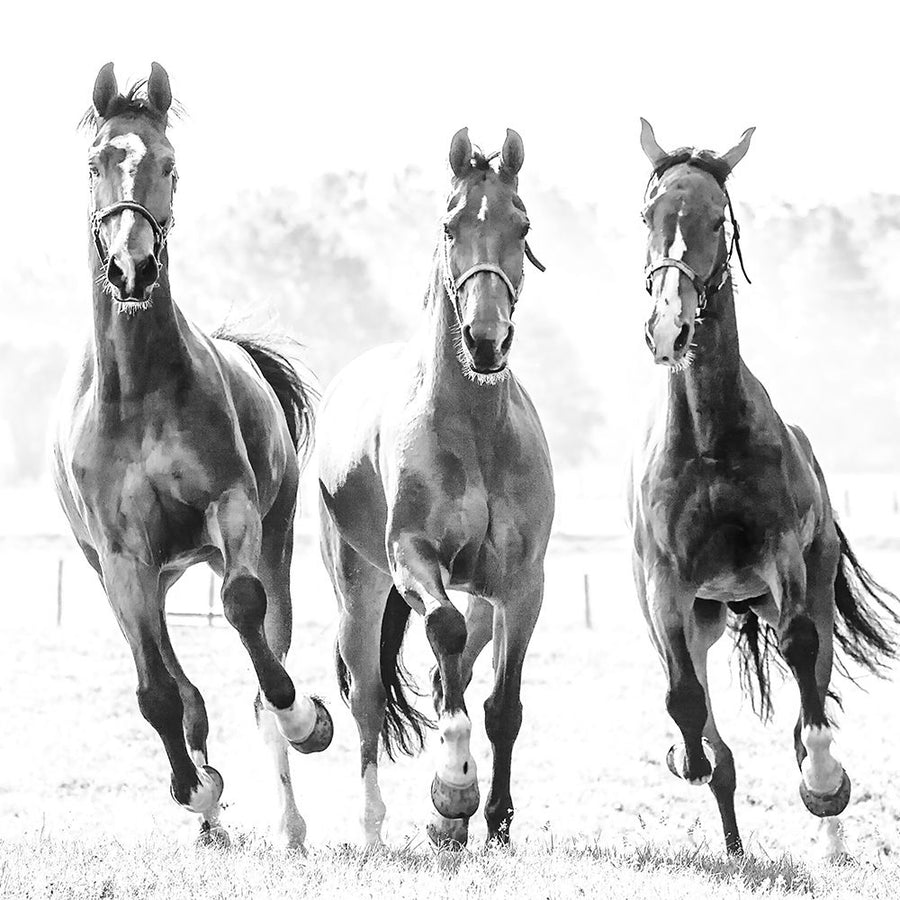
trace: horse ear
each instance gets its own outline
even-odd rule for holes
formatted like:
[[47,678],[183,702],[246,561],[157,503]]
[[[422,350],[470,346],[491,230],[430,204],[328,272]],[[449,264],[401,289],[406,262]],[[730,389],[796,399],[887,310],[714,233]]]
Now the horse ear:
[[755,130],[755,127],[751,127],[744,132],[738,144],[722,155],[721,159],[727,164],[730,172],[741,161],[749,149],[750,141]]
[[520,170],[524,161],[524,146],[521,136],[514,130],[508,128],[506,138],[500,154],[500,171],[514,178]]
[[172,99],[169,77],[165,69],[158,62],[152,62],[150,75],[147,88],[149,101],[160,113],[165,114],[171,105]]
[[468,136],[468,128],[464,127],[455,133],[452,139],[449,157],[450,165],[453,172],[456,177],[461,177],[469,170],[472,156],[472,147],[471,142]]
[[107,62],[99,71],[94,84],[92,100],[95,112],[100,119],[105,118],[111,104],[118,95],[118,87],[113,62]]
[[640,139],[642,148],[645,154],[655,169],[669,154],[661,148],[657,141],[652,127],[647,120],[641,117],[641,135]]

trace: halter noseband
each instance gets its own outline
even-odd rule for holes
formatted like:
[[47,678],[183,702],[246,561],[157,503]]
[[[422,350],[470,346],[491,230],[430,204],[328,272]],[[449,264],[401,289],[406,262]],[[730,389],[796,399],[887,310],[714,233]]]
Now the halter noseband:
[[[737,250],[738,260],[743,274],[748,283],[752,283],[746,273],[740,245],[740,229],[735,216],[731,200],[725,185],[720,185],[725,196],[732,228],[731,243],[725,258],[710,274],[707,279],[703,279],[694,269],[682,260],[669,257],[663,257],[646,265],[644,274],[647,293],[652,295],[652,277],[657,271],[667,268],[675,268],[682,272],[691,282],[698,296],[698,312],[702,313],[705,309],[710,295],[716,294],[724,285],[730,273],[730,264],[733,253]],[[660,177],[666,169],[664,168],[655,172],[651,179]]]
[[122,200],[93,211],[90,218],[93,237],[96,250],[101,261],[105,261],[108,255],[100,238],[100,231],[102,223],[106,218],[127,210],[134,211],[143,217],[149,225],[153,233],[154,239],[154,256],[159,260],[169,232],[174,224],[174,217],[170,215],[166,222],[161,225],[145,206],[133,200]]
[[[450,258],[450,239],[444,235],[442,259],[443,279],[445,288],[453,303],[457,318],[461,323],[462,317],[459,305],[459,299],[460,291],[465,282],[480,272],[486,272],[498,275],[506,286],[510,295],[513,310],[518,301],[524,285],[525,275],[524,265],[518,285],[514,285],[504,270],[498,265],[489,262],[475,264],[465,271],[458,277],[453,276]],[[547,269],[534,255],[529,246],[525,240],[525,255],[539,271],[543,272]]]

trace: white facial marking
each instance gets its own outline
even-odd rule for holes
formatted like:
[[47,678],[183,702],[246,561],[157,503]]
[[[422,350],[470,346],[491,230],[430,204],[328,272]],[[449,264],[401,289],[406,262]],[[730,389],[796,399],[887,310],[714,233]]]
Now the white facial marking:
[[475,762],[470,753],[471,722],[464,712],[458,711],[448,715],[441,716],[438,722],[438,729],[441,739],[437,768],[437,774],[443,782],[459,787],[467,786],[473,783],[477,777]]
[[134,200],[134,188],[137,170],[146,153],[146,146],[138,135],[131,133],[116,136],[109,141],[109,145],[125,152],[125,157],[119,165],[122,176],[122,200]]
[[843,767],[831,753],[832,733],[829,726],[804,726],[801,732],[801,740],[808,753],[801,766],[802,775],[807,787],[815,793],[823,795],[833,794],[840,788],[843,778]]
[[478,220],[482,222],[486,221],[487,214],[488,210],[488,200],[486,195],[483,195],[480,207],[478,214]]

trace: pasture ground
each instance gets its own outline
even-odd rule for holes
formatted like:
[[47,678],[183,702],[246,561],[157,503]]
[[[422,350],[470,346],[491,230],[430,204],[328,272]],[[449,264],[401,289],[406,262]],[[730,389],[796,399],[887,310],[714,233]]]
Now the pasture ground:
[[[294,786],[309,829],[307,858],[272,850],[266,840],[273,806],[271,776],[256,736],[251,705],[255,686],[246,654],[227,624],[172,626],[175,650],[206,698],[211,720],[210,761],[225,775],[225,823],[235,844],[229,852],[193,850],[196,822],[169,800],[167,765],[159,741],[136,709],[132,660],[88,565],[58,540],[0,540],[5,589],[0,680],[0,890],[3,896],[103,897],[422,896],[784,897],[900,897],[900,778],[896,748],[900,733],[897,682],[866,678],[863,691],[844,683],[838,750],[853,780],[853,796],[844,820],[853,860],[844,866],[825,865],[818,859],[817,825],[799,801],[790,735],[797,709],[796,689],[790,681],[776,686],[776,718],[764,727],[741,697],[725,640],[711,654],[712,687],[720,728],[735,753],[738,770],[738,815],[749,856],[742,864],[726,860],[712,796],[669,775],[663,757],[676,736],[663,704],[665,684],[635,601],[626,544],[621,539],[583,543],[555,539],[548,565],[547,598],[524,672],[525,719],[514,759],[513,851],[482,850],[485,828],[480,813],[472,820],[468,852],[434,854],[422,832],[430,810],[431,753],[381,766],[387,850],[368,854],[358,849],[360,800],[356,727],[338,698],[331,666],[336,608],[311,539],[302,540],[293,572],[296,619],[290,665],[300,689],[323,694],[335,719],[335,741],[325,754],[293,757]],[[491,683],[489,653],[484,654],[467,695],[483,798],[487,791],[490,756],[480,708]],[[894,545],[855,537],[852,521],[846,528],[864,563],[887,585],[900,585],[900,558]],[[209,581],[205,569],[196,569],[170,593],[170,609],[204,609]],[[425,685],[430,661],[421,621],[415,620],[407,638],[406,662]],[[63,623],[56,628],[56,562],[65,557]],[[591,575],[593,629],[583,623],[583,573]]]

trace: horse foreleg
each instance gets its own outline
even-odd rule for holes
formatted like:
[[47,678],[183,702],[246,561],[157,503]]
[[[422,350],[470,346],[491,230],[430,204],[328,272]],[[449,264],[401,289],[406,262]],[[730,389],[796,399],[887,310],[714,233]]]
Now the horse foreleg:
[[167,667],[161,649],[161,604],[159,598],[159,571],[136,560],[116,554],[102,559],[102,577],[106,592],[121,628],[131,648],[138,676],[137,698],[141,713],[160,736],[171,767],[171,794],[177,803],[207,820],[216,815],[223,786],[221,775],[210,766],[192,759],[187,750],[183,728],[184,708],[177,682]]
[[438,815],[427,831],[435,844],[462,845],[467,841],[469,819],[477,809],[480,801],[475,763],[470,751],[471,723],[465,707],[462,655],[467,642],[467,630],[464,617],[453,605],[446,593],[443,574],[436,551],[416,539],[406,541],[401,538],[388,543],[392,550],[394,583],[408,604],[415,609],[424,609],[426,634],[437,661],[442,689],[437,708],[438,719],[439,747],[436,771],[431,790],[432,802]]
[[257,506],[243,490],[235,489],[227,492],[209,506],[206,517],[207,530],[210,540],[221,552],[224,562],[224,577],[221,597],[226,618],[238,633],[249,655],[259,683],[262,706],[276,716],[278,727],[293,747],[305,753],[322,751],[329,745],[333,734],[331,718],[323,704],[317,698],[296,696],[294,685],[283,664],[270,647],[265,631],[267,596],[258,572],[261,549],[262,529]]
[[[797,565],[781,578],[781,610],[778,630],[781,651],[797,682],[800,694],[801,708],[794,734],[795,751],[801,770],[800,795],[807,809],[815,816],[828,819],[839,815],[849,803],[851,784],[845,769],[832,753],[833,734],[824,707],[831,676],[833,660],[834,594],[834,575],[840,550],[835,546],[815,546],[809,551],[805,567]],[[846,853],[840,825],[836,822],[824,825],[826,853],[833,856],[842,856]]]
[[707,657],[709,649],[719,640],[725,631],[727,620],[727,607],[722,603],[698,599],[688,620],[686,632],[688,647],[694,669],[705,695],[708,715],[702,734],[711,747],[714,755],[714,766],[709,785],[717,804],[721,818],[727,853],[741,856],[743,849],[735,813],[734,798],[736,787],[736,775],[733,754],[718,732],[714,717],[707,679]]
[[[208,765],[207,744],[209,729],[206,707],[201,693],[189,679],[180,664],[170,640],[164,613],[160,612],[160,652],[167,669],[176,682],[183,707],[183,729],[189,754],[196,767],[201,770]],[[226,847],[229,841],[227,833],[220,823],[220,808],[217,801],[213,806],[201,813],[201,826],[200,843]]]
[[494,657],[495,685],[484,705],[486,731],[493,748],[492,780],[484,811],[488,830],[488,842],[495,841],[505,844],[509,842],[509,833],[514,811],[510,790],[511,766],[513,747],[522,723],[522,706],[520,698],[522,665],[542,605],[543,589],[543,574],[539,573],[527,581],[528,589],[513,600],[498,607],[494,612],[494,628],[495,652]]
[[683,744],[674,746],[668,751],[667,762],[670,771],[692,784],[708,784],[712,777],[712,765],[703,748],[703,734],[707,719],[707,701],[706,692],[697,675],[687,642],[686,624],[695,600],[691,592],[683,588],[672,578],[649,578],[645,585],[639,578],[637,583],[654,642],[660,655],[667,677],[668,687],[665,700],[667,711],[682,734]]
[[[461,656],[461,673],[463,689],[467,689],[473,674],[474,665],[483,650],[491,640],[493,635],[494,608],[490,601],[475,595],[470,594],[465,615],[467,634],[466,644]],[[442,700],[443,691],[439,669],[436,665],[432,672],[432,694],[435,711],[439,710]],[[496,669],[496,657],[494,663]]]

